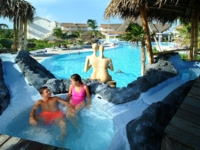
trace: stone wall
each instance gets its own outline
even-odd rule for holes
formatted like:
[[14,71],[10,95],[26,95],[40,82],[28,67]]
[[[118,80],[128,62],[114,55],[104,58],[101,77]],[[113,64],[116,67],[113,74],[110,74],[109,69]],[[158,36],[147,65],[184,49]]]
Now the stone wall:
[[143,149],[156,150],[160,150],[161,148],[161,144],[164,131],[166,127],[178,109],[184,99],[191,88],[195,81],[191,81],[187,82],[173,91],[166,97],[161,101],[156,103],[151,104],[142,114],[140,117],[129,122],[126,127],[127,135],[130,145],[130,149],[145,150]]
[[[147,74],[128,84],[127,87],[119,88],[113,88],[104,83],[103,83],[96,81],[87,80],[83,79],[83,83],[87,84],[89,87],[92,94],[100,94],[103,99],[113,103],[116,104],[120,104],[128,102],[134,100],[138,99],[138,98],[142,92],[146,92],[147,90],[168,79],[177,75],[177,71],[173,65],[164,57],[159,59],[156,64],[148,65],[147,70]],[[37,90],[38,89],[42,86],[48,86],[51,91],[53,94],[66,93],[68,90],[70,83],[70,79],[65,80],[61,79],[56,79],[53,74],[52,74],[44,67],[36,61],[36,60],[29,56],[29,52],[27,51],[20,51],[17,56],[15,60],[18,65],[25,76],[28,80],[30,84],[34,86]]]

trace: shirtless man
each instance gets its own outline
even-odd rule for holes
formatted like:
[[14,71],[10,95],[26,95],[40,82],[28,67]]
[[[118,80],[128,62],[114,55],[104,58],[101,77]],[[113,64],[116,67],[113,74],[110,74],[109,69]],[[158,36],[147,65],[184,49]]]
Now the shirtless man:
[[[94,51],[92,55],[91,56],[87,56],[86,59],[84,71],[86,72],[92,67],[93,67],[93,71],[91,77],[91,79],[101,80],[99,81],[104,82],[111,81],[112,77],[109,74],[107,69],[113,70],[112,60],[109,58],[105,58],[103,54],[104,50],[104,47],[102,46],[98,47],[97,43],[92,45]],[[99,47],[100,54],[100,55],[98,58],[96,55],[96,51],[98,50]]]
[[[37,124],[37,120],[39,119],[43,120],[46,124],[50,124],[53,122],[57,122],[60,127],[61,131],[61,135],[62,137],[65,136],[66,132],[66,124],[64,119],[64,115],[62,111],[58,109],[58,102],[59,102],[65,105],[69,108],[70,108],[69,111],[74,111],[73,108],[70,103],[67,102],[56,96],[52,97],[51,98],[51,93],[47,87],[46,86],[39,88],[39,91],[42,97],[42,99],[37,101],[36,102],[33,107],[30,113],[30,116],[29,121],[31,125],[35,125]],[[40,106],[42,111],[39,115],[36,115],[36,111]]]

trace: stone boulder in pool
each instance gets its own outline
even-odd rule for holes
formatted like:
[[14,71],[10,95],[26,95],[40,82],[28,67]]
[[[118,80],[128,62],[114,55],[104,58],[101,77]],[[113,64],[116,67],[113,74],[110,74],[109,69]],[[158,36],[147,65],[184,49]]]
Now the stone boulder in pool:
[[22,51],[19,51],[17,57],[16,56],[15,61],[18,65],[24,75],[27,79],[30,85],[32,85],[37,89],[38,89],[50,79],[56,78],[55,77],[55,76],[43,66],[34,59],[29,55],[29,51],[24,50],[20,50]]
[[5,83],[3,70],[2,66],[3,68],[2,64],[2,60],[0,58],[0,115],[3,113],[5,109],[9,106],[10,102],[10,94],[8,89]]
[[[140,77],[136,80],[128,84],[127,87],[119,88],[113,88],[104,83],[93,80],[87,80],[83,79],[83,82],[88,85],[92,94],[99,94],[103,99],[116,104],[120,104],[132,101],[138,99],[141,93],[146,91],[164,81],[177,75],[177,71],[173,64],[167,59],[177,54],[169,54],[158,58],[155,63],[147,66],[146,75]],[[43,86],[48,86],[53,94],[66,93],[68,90],[70,83],[70,79],[62,80],[64,79],[56,79],[52,73],[50,72],[43,66],[30,56],[28,51],[19,51],[19,52],[15,60],[19,67],[20,68],[30,84],[34,86],[37,90],[38,89]]]
[[165,97],[162,101],[155,103],[151,104],[146,110],[144,110],[141,116],[129,122],[126,127],[127,135],[128,140],[130,145],[130,149],[144,150],[145,149],[156,150],[160,150],[161,148],[162,139],[164,131],[166,127],[178,109],[184,99],[191,88],[195,81],[196,80],[192,80],[190,81],[189,81],[177,88]]

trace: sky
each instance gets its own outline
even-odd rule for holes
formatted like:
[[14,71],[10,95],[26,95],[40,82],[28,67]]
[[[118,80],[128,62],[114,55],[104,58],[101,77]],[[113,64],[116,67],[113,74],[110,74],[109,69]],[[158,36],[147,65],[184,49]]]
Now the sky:
[[[36,9],[35,17],[36,16],[38,16],[47,19],[51,21],[56,21],[60,23],[67,23],[65,22],[72,23],[86,23],[88,19],[92,19],[97,21],[98,26],[101,24],[117,23],[121,23],[124,21],[118,18],[112,18],[109,20],[105,20],[103,16],[106,8],[109,4],[111,0],[25,0],[31,3]],[[8,25],[10,27],[8,28],[13,28],[13,23],[11,22],[7,19],[0,18],[0,23],[4,23]]]

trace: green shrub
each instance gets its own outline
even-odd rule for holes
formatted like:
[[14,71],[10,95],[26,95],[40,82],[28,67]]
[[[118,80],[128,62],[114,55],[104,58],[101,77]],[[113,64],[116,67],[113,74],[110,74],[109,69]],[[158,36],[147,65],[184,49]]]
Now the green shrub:
[[13,43],[13,41],[8,39],[2,39],[1,38],[0,43],[2,46],[3,47],[7,48],[11,48],[11,46]]
[[160,52],[155,48],[157,47],[153,47],[153,53]]

